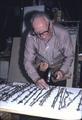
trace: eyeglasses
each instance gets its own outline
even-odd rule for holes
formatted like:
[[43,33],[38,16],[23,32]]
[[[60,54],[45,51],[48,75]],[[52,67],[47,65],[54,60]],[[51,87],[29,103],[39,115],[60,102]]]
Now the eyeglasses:
[[36,35],[38,37],[42,37],[45,33],[49,33],[50,23],[49,21],[48,27],[49,28],[45,31],[41,33],[32,32],[34,33],[31,35]]

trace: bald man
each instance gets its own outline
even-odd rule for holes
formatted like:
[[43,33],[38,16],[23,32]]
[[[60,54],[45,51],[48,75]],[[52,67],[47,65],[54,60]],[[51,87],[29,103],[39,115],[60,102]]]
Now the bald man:
[[[43,72],[53,68],[53,73],[54,78],[55,78],[52,83],[55,85],[54,82],[56,78],[56,80],[60,81],[58,85],[61,85],[63,79],[64,79],[65,75],[69,73],[69,70],[74,58],[74,55],[72,43],[70,36],[67,30],[66,30],[61,26],[55,24],[54,26],[52,22],[46,14],[42,12],[37,12],[39,13],[34,14],[32,18],[31,19],[32,29],[27,36],[26,40],[24,56],[24,63],[25,69],[27,73],[29,76],[38,87],[47,89],[49,86],[47,80],[45,80],[46,78],[40,75],[38,71],[38,68],[43,74]],[[57,60],[57,58],[60,59],[62,59],[59,64],[61,64],[59,68],[55,70],[55,65],[54,65]],[[64,81],[64,85],[63,83],[62,85],[65,86],[66,82]]]

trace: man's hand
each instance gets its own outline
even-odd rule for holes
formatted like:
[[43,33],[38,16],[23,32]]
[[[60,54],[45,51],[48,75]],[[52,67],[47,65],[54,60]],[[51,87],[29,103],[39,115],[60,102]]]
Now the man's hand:
[[48,64],[45,62],[41,62],[39,66],[40,71],[46,71],[48,67]]
[[44,79],[40,79],[38,80],[37,80],[35,84],[42,89],[45,88],[43,89],[48,89],[49,87],[47,83],[46,83]]
[[64,72],[60,70],[56,72],[55,71],[55,76],[56,80],[63,80],[64,78]]

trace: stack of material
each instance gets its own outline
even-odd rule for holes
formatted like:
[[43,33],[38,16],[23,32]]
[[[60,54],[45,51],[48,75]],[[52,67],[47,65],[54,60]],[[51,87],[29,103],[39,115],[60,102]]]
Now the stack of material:
[[19,120],[19,115],[10,113],[4,112],[0,112],[0,120]]
[[6,112],[0,112],[0,120],[13,120],[11,118],[11,114]]

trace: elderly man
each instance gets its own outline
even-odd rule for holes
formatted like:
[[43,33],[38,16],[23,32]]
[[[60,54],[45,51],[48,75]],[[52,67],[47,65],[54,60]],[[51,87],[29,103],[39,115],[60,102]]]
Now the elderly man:
[[[42,12],[37,12],[39,13],[36,13],[32,16],[31,21],[32,27],[32,31],[29,32],[26,39],[25,49],[24,56],[24,63],[25,69],[27,73],[29,76],[38,87],[47,89],[49,86],[49,84],[56,85],[63,85],[63,86],[65,85],[65,81],[61,81],[65,79],[65,75],[69,73],[69,70],[73,60],[74,56],[73,50],[72,43],[69,33],[62,27],[58,25],[53,25],[52,21],[49,18],[46,14]],[[44,120],[44,118],[35,117],[27,116],[21,116],[20,114],[20,120]],[[55,81],[60,81],[56,84]],[[47,74],[42,74],[45,73]]]
[[[69,34],[67,30],[65,30],[62,26],[55,24],[54,26],[52,22],[46,14],[42,12],[37,12],[39,13],[34,14],[31,20],[32,27],[32,31],[30,31],[28,35],[27,35],[25,47],[24,58],[24,63],[25,69],[30,78],[32,79],[35,84],[41,88],[43,88],[47,89],[48,87],[48,81],[49,74],[47,74],[47,77],[46,79],[44,74],[44,77],[41,75],[43,72],[47,73],[50,72],[49,70],[51,70],[51,74],[49,75],[53,76],[54,79],[52,79],[52,84],[56,85],[54,80],[59,81],[57,85],[61,85],[65,86],[65,82],[61,81],[65,79],[65,75],[69,73],[69,70],[73,60],[74,56],[72,42]],[[46,70],[47,72],[45,72]],[[40,72],[41,74],[39,74]],[[50,79],[49,77],[49,81]]]

